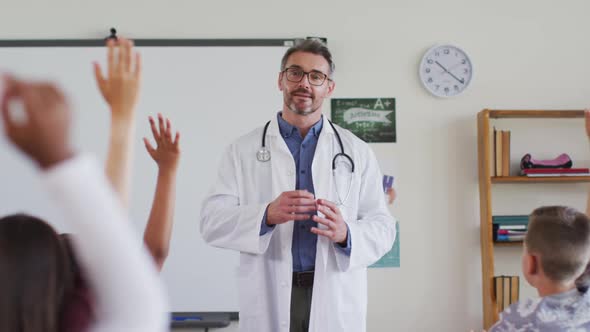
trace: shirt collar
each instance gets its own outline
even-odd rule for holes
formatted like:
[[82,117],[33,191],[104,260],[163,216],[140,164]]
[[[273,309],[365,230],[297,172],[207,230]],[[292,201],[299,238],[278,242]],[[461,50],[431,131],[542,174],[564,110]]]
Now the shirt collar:
[[[286,121],[282,118],[282,112],[277,112],[277,119],[281,136],[286,138],[290,137],[294,133],[299,133],[298,128],[292,125]],[[320,134],[323,127],[323,114],[319,121],[314,124],[310,130],[314,135],[317,138]]]

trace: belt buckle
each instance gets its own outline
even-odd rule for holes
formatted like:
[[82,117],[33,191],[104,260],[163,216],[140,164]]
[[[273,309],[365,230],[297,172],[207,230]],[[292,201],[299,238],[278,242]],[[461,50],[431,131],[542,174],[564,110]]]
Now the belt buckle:
[[313,286],[314,272],[315,271],[305,271],[301,272],[295,272],[294,275],[293,282],[296,287],[306,288],[310,288]]

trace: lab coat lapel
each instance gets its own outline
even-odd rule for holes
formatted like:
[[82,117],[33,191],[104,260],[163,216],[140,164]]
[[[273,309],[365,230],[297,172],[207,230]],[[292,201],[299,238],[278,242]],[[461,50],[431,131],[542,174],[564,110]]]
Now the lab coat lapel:
[[[312,165],[312,171],[314,188],[316,199],[324,199],[334,201],[333,196],[332,183],[333,179],[331,166],[333,153],[333,149],[334,131],[324,116],[323,126],[318,141]],[[325,269],[327,260],[329,241],[327,238],[320,236],[318,238],[316,253],[316,263],[315,268],[318,273],[318,268]],[[322,224],[317,227],[324,227]],[[320,212],[318,215],[323,216]]]
[[[282,192],[295,190],[296,186],[296,174],[295,163],[292,155],[286,143],[280,133],[277,119],[273,119],[268,130],[267,138],[271,155],[272,191],[272,200],[276,199]],[[288,262],[290,269],[292,266],[292,259],[291,250],[293,231],[293,222],[288,222],[278,226],[280,231],[281,243],[285,244],[281,251],[282,256]]]

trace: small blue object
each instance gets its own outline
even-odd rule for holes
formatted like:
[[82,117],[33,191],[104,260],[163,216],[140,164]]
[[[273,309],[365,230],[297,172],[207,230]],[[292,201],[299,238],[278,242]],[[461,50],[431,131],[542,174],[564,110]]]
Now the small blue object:
[[388,189],[392,187],[393,186],[394,178],[393,176],[385,175],[383,177],[383,189],[386,194],[388,190]]
[[196,316],[175,316],[174,318],[173,316],[173,321],[201,321],[202,319],[202,317]]

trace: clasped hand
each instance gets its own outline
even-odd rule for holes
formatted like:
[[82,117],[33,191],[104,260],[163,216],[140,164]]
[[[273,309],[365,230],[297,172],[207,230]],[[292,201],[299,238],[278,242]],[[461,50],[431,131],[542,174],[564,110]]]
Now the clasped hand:
[[[316,222],[325,226],[327,228],[312,227],[310,231],[315,234],[325,237],[336,243],[345,244],[348,236],[348,228],[339,209],[334,203],[324,199],[315,199],[313,194],[305,190],[296,190],[281,193],[274,201],[270,203],[267,209],[267,224],[271,226],[285,223],[291,221],[302,221],[311,219]],[[321,217],[315,214],[316,211],[322,213],[325,217]]]

